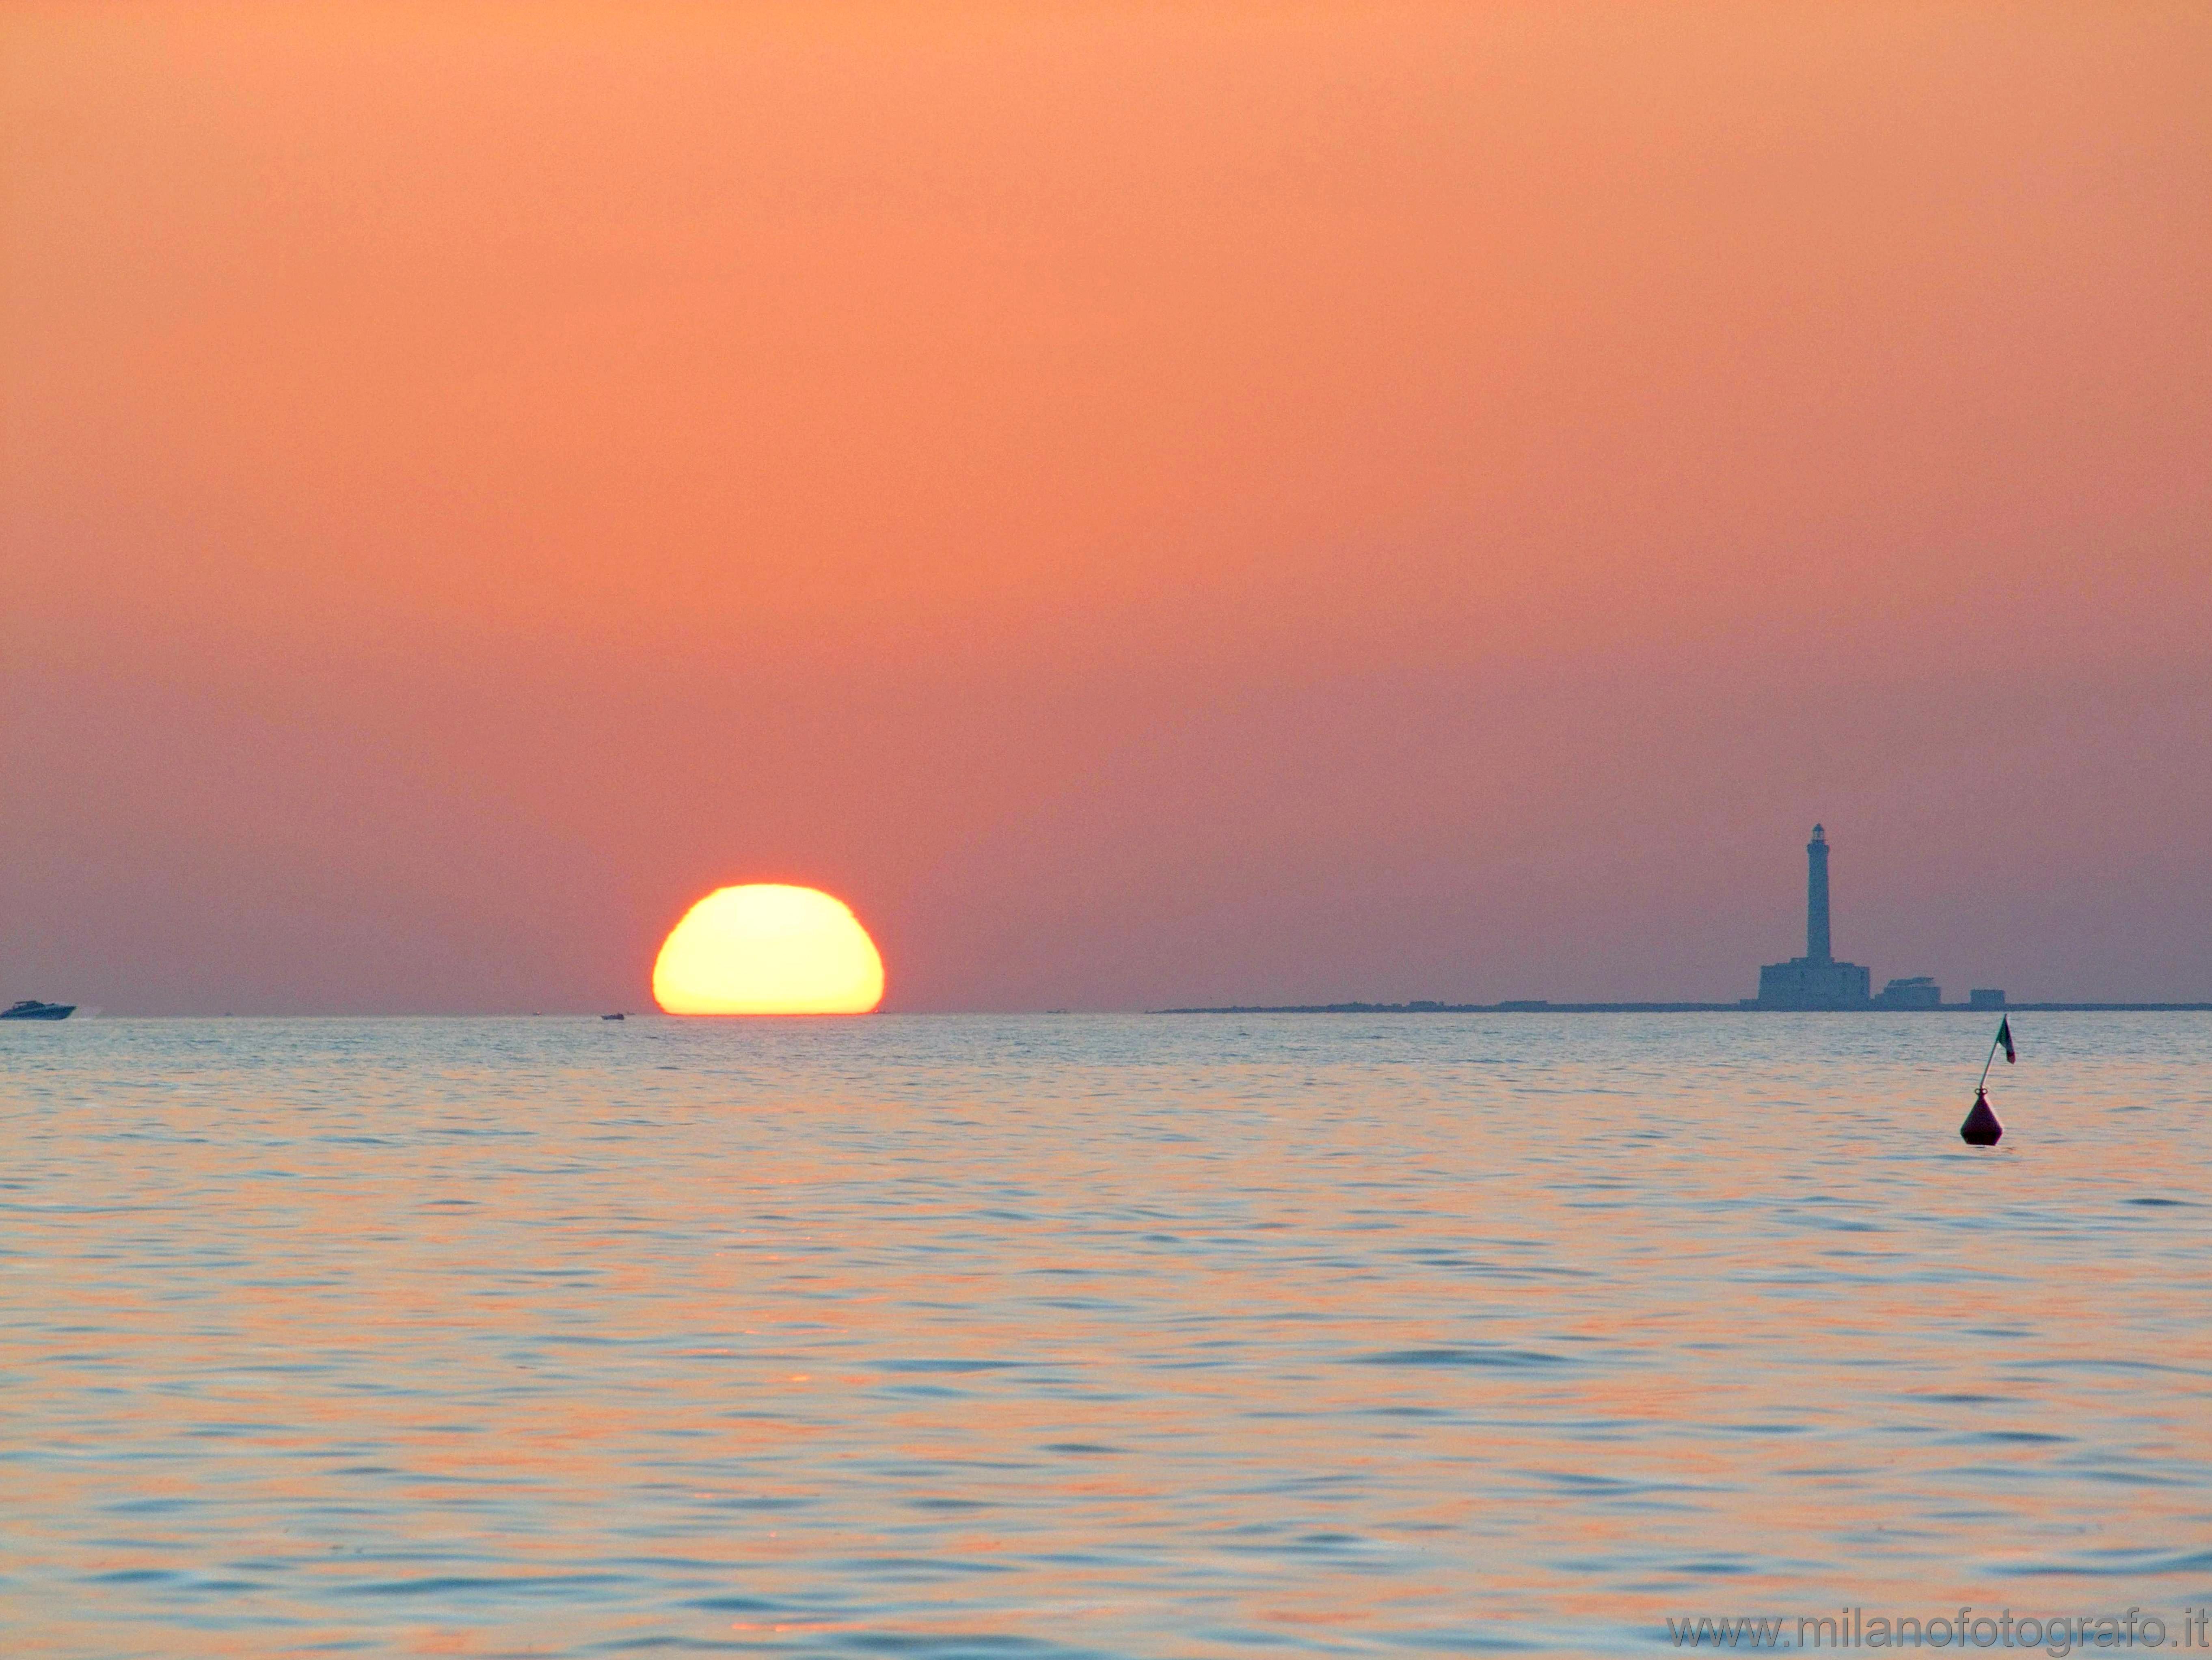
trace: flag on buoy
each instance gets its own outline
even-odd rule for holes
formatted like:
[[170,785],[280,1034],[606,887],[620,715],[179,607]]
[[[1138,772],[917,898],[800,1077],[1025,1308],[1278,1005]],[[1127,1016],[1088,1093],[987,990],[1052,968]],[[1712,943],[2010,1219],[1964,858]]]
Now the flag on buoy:
[[2015,1063],[2017,1058],[2013,1038],[2009,1030],[2008,1017],[2002,1018],[1996,1040],[1996,1044],[2002,1047],[2008,1064]]

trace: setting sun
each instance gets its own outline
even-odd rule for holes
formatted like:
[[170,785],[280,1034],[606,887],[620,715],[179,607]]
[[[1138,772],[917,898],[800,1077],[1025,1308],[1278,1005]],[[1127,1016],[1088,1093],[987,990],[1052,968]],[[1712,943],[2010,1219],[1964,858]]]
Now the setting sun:
[[881,1002],[885,979],[881,957],[865,928],[844,903],[814,888],[763,883],[719,889],[693,905],[665,939],[655,964],[652,988],[660,1007],[671,1014],[866,1013]]

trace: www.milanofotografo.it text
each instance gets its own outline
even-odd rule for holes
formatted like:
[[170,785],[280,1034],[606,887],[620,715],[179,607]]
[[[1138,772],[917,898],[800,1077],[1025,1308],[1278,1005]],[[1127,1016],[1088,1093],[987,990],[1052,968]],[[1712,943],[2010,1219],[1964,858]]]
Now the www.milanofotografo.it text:
[[2212,1608],[2184,1608],[2172,1620],[2134,1606],[2121,1613],[2015,1614],[2008,1608],[1985,1613],[1968,1605],[1929,1616],[1869,1613],[1862,1606],[1844,1607],[1829,1614],[1770,1616],[1710,1615],[1666,1619],[1666,1636],[1674,1647],[1765,1650],[1984,1649],[2034,1651],[2058,1658],[2085,1650],[2177,1649],[2212,1652]]

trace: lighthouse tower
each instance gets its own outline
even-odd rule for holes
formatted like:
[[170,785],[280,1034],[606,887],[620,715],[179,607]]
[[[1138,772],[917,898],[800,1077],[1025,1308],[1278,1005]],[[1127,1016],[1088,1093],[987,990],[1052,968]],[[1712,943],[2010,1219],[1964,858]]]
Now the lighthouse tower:
[[1806,955],[1787,962],[1764,965],[1760,970],[1759,995],[1752,1006],[1762,1008],[1811,1010],[1863,1009],[1872,1006],[1869,970],[1864,966],[1835,960],[1832,948],[1829,867],[1830,848],[1822,825],[1814,825],[1807,849]]
[[1807,960],[1813,963],[1832,962],[1828,867],[1828,849],[1823,826],[1816,824],[1808,846]]

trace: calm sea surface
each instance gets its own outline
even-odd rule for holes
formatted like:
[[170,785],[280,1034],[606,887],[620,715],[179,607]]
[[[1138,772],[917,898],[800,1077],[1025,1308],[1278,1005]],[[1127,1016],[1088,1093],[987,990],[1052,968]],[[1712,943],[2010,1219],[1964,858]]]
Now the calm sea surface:
[[748,1654],[1047,1657],[1656,1652],[1670,1615],[2153,1611],[2172,1632],[2212,1591],[2212,1015],[2015,1015],[2022,1061],[1992,1075],[2008,1139],[1985,1153],[1955,1139],[1993,1024],[1978,1016],[883,1018],[821,1022],[92,1020],[0,1031],[0,1651],[11,1655],[598,1655],[651,1649]]

